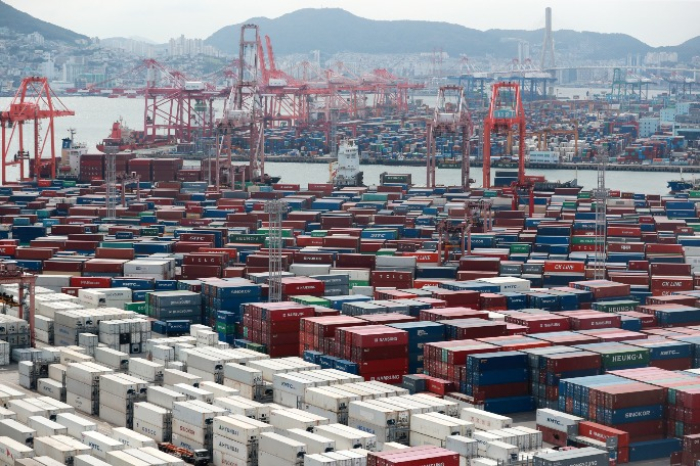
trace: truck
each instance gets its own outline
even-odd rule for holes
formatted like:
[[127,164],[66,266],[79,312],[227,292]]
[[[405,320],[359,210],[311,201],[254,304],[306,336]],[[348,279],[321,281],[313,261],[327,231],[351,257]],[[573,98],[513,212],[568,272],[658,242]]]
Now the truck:
[[196,466],[207,466],[211,461],[211,457],[207,449],[196,449],[192,451],[182,448],[177,447],[171,443],[166,442],[159,444],[159,450],[179,458],[189,464]]

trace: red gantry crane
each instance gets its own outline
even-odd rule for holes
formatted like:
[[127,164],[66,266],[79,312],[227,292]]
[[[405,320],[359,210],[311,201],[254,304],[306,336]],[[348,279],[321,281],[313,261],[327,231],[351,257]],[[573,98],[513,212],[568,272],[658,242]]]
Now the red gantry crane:
[[[52,179],[56,177],[56,167],[54,125],[54,117],[73,116],[75,113],[67,108],[55,95],[49,86],[47,78],[43,77],[28,77],[23,79],[17,92],[7,110],[0,113],[0,124],[2,135],[2,184],[8,183],[7,168],[13,166],[19,166],[19,181],[26,181],[35,179],[39,182],[43,170]],[[34,171],[25,177],[25,161],[30,159],[29,153],[25,148],[25,123],[33,124],[34,134],[33,147],[34,155],[33,165]],[[18,151],[13,155],[9,154],[16,136]],[[48,142],[50,158],[42,159]],[[41,120],[47,120],[46,124],[42,125]],[[42,164],[47,166],[42,170]]]
[[442,135],[449,134],[456,136],[461,136],[461,167],[462,171],[461,180],[462,187],[468,191],[471,183],[470,174],[469,144],[473,129],[472,119],[464,95],[463,86],[441,86],[438,91],[437,101],[432,120],[428,121],[426,126],[427,134],[427,155],[426,160],[427,176],[426,183],[428,187],[435,187],[436,155],[435,138]]
[[508,132],[508,142],[510,145],[512,132],[517,125],[519,136],[518,183],[525,184],[525,163],[524,144],[526,132],[526,120],[521,98],[520,87],[517,83],[507,82],[501,82],[493,84],[490,104],[488,113],[484,121],[483,136],[483,188],[491,188],[491,135],[503,132]]

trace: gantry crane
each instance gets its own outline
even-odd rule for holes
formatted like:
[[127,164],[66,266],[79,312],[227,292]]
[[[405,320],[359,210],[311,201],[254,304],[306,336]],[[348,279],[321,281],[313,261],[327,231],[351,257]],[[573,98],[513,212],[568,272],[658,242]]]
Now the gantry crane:
[[526,118],[523,108],[519,84],[510,82],[499,82],[492,85],[492,95],[488,113],[484,121],[483,138],[483,188],[491,188],[491,135],[501,132],[512,132],[517,125],[519,133],[518,183],[525,183],[525,152]]
[[449,85],[451,86],[441,86],[438,91],[436,106],[431,120],[427,122],[426,129],[427,133],[426,176],[426,183],[428,187],[434,187],[436,183],[435,179],[436,165],[436,138],[447,133],[461,138],[461,185],[467,192],[470,188],[470,148],[470,140],[473,130],[473,126],[471,117],[464,94],[463,86]]
[[[216,166],[216,186],[220,186],[220,165],[222,157],[227,157],[228,168],[232,172],[231,154],[231,136],[234,131],[243,131],[247,130],[249,142],[249,178],[262,180],[264,176],[264,135],[265,121],[263,111],[264,106],[263,97],[260,90],[258,73],[260,69],[259,60],[263,59],[258,26],[254,24],[245,24],[241,27],[239,49],[238,72],[238,80],[225,103],[224,108],[224,116],[218,123],[218,134]],[[232,179],[231,173],[228,178]]]
[[[56,166],[54,124],[54,117],[73,116],[75,113],[67,108],[54,94],[49,85],[47,78],[43,77],[29,77],[23,79],[17,92],[7,110],[0,113],[0,124],[2,135],[2,184],[7,182],[7,167],[19,165],[19,180],[26,181],[34,179],[38,181],[42,179],[42,171],[46,178],[52,179],[56,177]],[[25,177],[25,162],[30,159],[29,152],[25,148],[25,123],[33,124],[34,135],[33,148],[34,172]],[[17,134],[18,152],[14,155],[9,154]],[[50,158],[42,159],[48,142]],[[41,124],[41,120],[47,120],[44,129]],[[6,129],[11,129],[8,137]],[[43,164],[48,164],[43,171]]]

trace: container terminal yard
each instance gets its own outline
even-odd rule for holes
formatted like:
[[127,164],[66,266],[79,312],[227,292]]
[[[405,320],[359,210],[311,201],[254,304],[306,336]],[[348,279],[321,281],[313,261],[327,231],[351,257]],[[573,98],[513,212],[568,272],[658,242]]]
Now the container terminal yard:
[[[529,100],[533,83],[499,79],[480,100],[467,85],[438,86],[434,102],[417,102],[422,87],[376,71],[382,81],[366,88],[389,114],[366,114],[356,83],[300,91],[292,77],[276,68],[269,37],[264,48],[256,25],[241,26],[238,78],[216,119],[205,83],[180,81],[175,88],[147,90],[144,131],[133,131],[117,120],[97,153],[70,137],[56,151],[53,119],[73,115],[52,92],[45,77],[28,77],[7,111],[0,113],[3,152],[0,194],[0,463],[8,465],[217,466],[554,466],[635,464],[696,466],[700,456],[700,188],[691,179],[670,182],[668,195],[620,191],[608,180],[607,171],[631,164],[666,167],[697,165],[693,130],[682,134],[636,117],[668,108],[666,100]],[[285,182],[283,173],[266,173],[265,160],[275,156],[334,161],[329,178],[301,184]],[[598,173],[596,186],[554,182],[527,173],[527,165],[587,164]],[[384,160],[425,165],[425,181],[400,173],[383,173],[378,182],[363,179],[361,165]],[[436,182],[437,167],[461,169],[461,183],[450,187]],[[187,117],[161,124],[162,109],[175,103]],[[700,106],[676,96],[675,109],[692,117]],[[471,164],[482,166],[483,179],[472,179]],[[309,109],[310,93],[326,105]],[[199,158],[201,166],[185,166],[185,158]]]

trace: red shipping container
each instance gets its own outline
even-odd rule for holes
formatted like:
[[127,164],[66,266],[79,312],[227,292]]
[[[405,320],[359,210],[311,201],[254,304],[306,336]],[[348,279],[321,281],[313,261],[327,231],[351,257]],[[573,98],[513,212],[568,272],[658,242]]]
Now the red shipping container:
[[337,255],[336,264],[336,268],[357,268],[374,269],[376,261],[376,256],[363,254],[352,254],[342,253]]
[[222,267],[215,265],[196,265],[188,264],[181,267],[180,278],[187,280],[192,280],[202,278],[217,277],[221,277]]
[[88,288],[111,288],[111,278],[107,277],[70,277],[70,283],[71,287]]
[[661,295],[669,295],[679,291],[689,291],[694,289],[693,278],[687,277],[651,276],[651,287],[652,295],[656,296]]
[[477,291],[463,291],[441,290],[433,291],[433,298],[444,300],[448,306],[463,306],[473,308],[479,308],[480,304],[480,293]]
[[221,267],[227,264],[229,260],[229,256],[225,253],[207,252],[202,252],[198,253],[192,253],[184,254],[182,261],[183,265],[212,265]]
[[557,446],[563,447],[567,446],[568,442],[568,438],[566,432],[561,432],[545,426],[537,425],[536,429],[542,432],[543,442],[551,444]]
[[67,294],[73,296],[78,297],[79,291],[82,287],[62,287],[61,289],[61,293]]
[[367,374],[361,374],[365,379],[367,381],[376,381],[392,385],[400,385],[403,381],[403,376],[407,374],[407,371],[400,371],[398,372],[387,372]]
[[651,263],[649,266],[650,275],[655,276],[692,276],[691,268],[691,264],[673,263]]
[[298,252],[294,254],[294,263],[313,264],[333,264],[333,253],[306,253]]
[[413,447],[404,449],[385,452],[369,452],[367,456],[367,466],[459,466],[460,462],[460,456],[456,453],[442,448],[425,445],[427,446]]
[[0,255],[14,257],[17,246],[11,245],[1,245],[0,248]]
[[189,242],[214,243],[216,240],[216,235],[213,233],[210,234],[206,233],[182,233],[178,236],[180,241]]
[[609,225],[607,228],[607,235],[610,237],[641,237],[641,228],[633,226],[619,226]]
[[43,270],[46,272],[56,271],[57,272],[67,272],[78,273],[82,271],[85,260],[68,260],[56,259],[54,260],[50,260],[44,261],[43,266]]
[[521,396],[527,394],[529,389],[529,382],[523,382],[521,383],[514,383],[495,385],[489,385],[482,388],[474,385],[473,396],[477,401],[484,401],[488,398],[501,398],[515,396]]
[[84,272],[103,273],[122,273],[124,264],[129,261],[125,260],[113,259],[93,259],[84,263],[83,268]]
[[579,435],[601,441],[605,442],[609,438],[618,438],[618,447],[625,447],[629,446],[630,439],[629,434],[625,431],[602,425],[597,423],[586,421],[580,421],[578,427]]
[[95,254],[95,258],[119,259],[123,259],[132,260],[135,258],[135,253],[134,249],[120,248],[101,248],[97,247]]
[[544,272],[547,273],[585,273],[585,263],[581,261],[544,261]]
[[607,244],[609,252],[645,252],[645,248],[646,244],[643,242],[635,243],[629,242],[622,243],[618,242],[610,242]]

